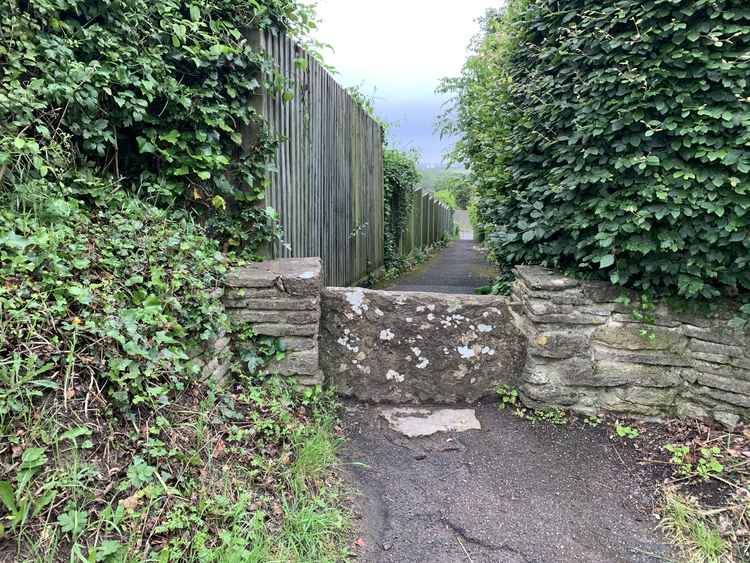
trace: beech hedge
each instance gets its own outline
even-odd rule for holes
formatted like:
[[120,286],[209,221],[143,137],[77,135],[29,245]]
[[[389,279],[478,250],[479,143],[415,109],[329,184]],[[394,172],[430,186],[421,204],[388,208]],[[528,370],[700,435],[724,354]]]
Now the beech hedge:
[[708,298],[750,290],[750,6],[743,0],[619,0],[608,2],[589,0],[511,0],[506,9],[489,13],[461,77],[444,85],[456,95],[456,118],[453,129],[463,135],[455,153],[478,177],[479,213],[495,257],[506,263],[535,263],[593,276],[655,294]]

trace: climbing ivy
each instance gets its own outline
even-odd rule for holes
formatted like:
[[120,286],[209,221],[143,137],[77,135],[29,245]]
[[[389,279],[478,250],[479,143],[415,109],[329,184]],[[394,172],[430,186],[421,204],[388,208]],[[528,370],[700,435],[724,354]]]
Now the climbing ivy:
[[612,282],[658,293],[707,298],[750,289],[750,88],[747,77],[750,69],[750,8],[741,0],[616,0],[608,3],[591,0],[512,0],[506,9],[488,13],[461,78],[443,84],[456,97],[456,120],[450,130],[463,134],[454,155],[469,166],[477,179],[479,221],[489,233],[494,256],[507,263],[536,263],[608,278]]
[[194,211],[228,247],[252,249],[274,235],[265,211],[256,204],[263,194],[275,144],[251,103],[261,84],[277,92],[285,85],[263,53],[253,47],[250,28],[304,28],[311,24],[308,13],[289,0],[238,2],[227,0],[190,1],[180,0],[41,0],[37,1],[11,0],[0,16],[0,181],[5,189],[46,190],[67,198],[82,175],[113,179],[119,188],[135,193],[161,207],[181,207]]
[[385,255],[385,263],[387,268],[393,267],[399,260],[399,245],[401,237],[407,226],[414,203],[414,191],[420,181],[420,177],[416,164],[416,155],[389,148],[384,150],[384,177]]

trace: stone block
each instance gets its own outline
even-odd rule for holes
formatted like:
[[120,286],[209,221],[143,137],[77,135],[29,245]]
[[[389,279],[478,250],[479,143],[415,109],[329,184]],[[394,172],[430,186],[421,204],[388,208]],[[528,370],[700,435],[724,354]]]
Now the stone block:
[[[689,350],[696,353],[708,354],[719,357],[725,357],[727,361],[718,363],[729,363],[729,358],[743,358],[745,355],[745,348],[740,346],[735,346],[701,340],[695,339],[690,339],[688,347]],[[748,362],[748,367],[750,367],[750,362]]]
[[225,284],[231,288],[275,288],[293,296],[308,296],[317,295],[320,291],[320,281],[321,263],[319,258],[300,258],[298,259],[281,259],[255,263],[229,272],[225,279]]
[[268,373],[286,376],[317,376],[320,369],[319,366],[319,354],[317,349],[305,350],[307,351],[288,352],[282,360],[270,362],[264,369]]
[[307,376],[303,375],[298,375],[293,377],[297,384],[306,387],[312,387],[323,384],[325,379],[324,374],[322,370],[318,370],[315,374]]
[[597,387],[641,386],[643,387],[659,388],[680,387],[683,381],[684,368],[615,362],[610,360],[603,360],[595,363],[593,376],[590,381],[583,379],[577,382],[581,385],[589,385]]
[[698,372],[717,375],[732,378],[743,381],[750,381],[750,370],[740,367],[736,367],[730,364],[725,364],[717,363],[700,358],[694,354],[692,365],[694,369]]
[[318,347],[318,339],[310,337],[280,337],[280,342],[284,349],[290,352],[317,349]]
[[529,311],[527,315],[532,322],[539,325],[602,325],[607,322],[608,317],[603,315],[582,313],[575,310],[567,314],[554,314],[536,315]]
[[308,296],[303,298],[294,298],[290,297],[270,299],[262,299],[248,298],[240,300],[236,300],[231,303],[232,312],[239,310],[266,311],[318,311],[320,304],[319,297]]
[[668,351],[652,350],[630,351],[610,347],[597,342],[592,342],[592,358],[596,361],[615,361],[621,363],[626,363],[659,366],[684,367],[691,367],[693,364],[693,360],[685,355]]
[[514,271],[519,280],[532,290],[549,291],[561,291],[567,289],[579,287],[580,282],[572,278],[561,275],[549,269],[538,266],[532,266],[522,265],[516,267]]
[[678,393],[678,389],[660,389],[636,387],[614,388],[601,395],[599,399],[602,408],[610,412],[651,417],[666,414],[674,410],[674,404]]
[[719,375],[701,372],[697,372],[696,384],[703,386],[730,392],[747,396],[750,401],[750,381],[745,381],[730,377],[724,377]]
[[588,355],[590,347],[590,337],[585,333],[579,333],[573,330],[565,332],[541,332],[530,338],[529,343],[528,351],[530,355],[548,358],[557,358],[561,359],[579,356]]
[[742,332],[737,331],[727,326],[715,326],[708,328],[703,328],[690,325],[684,325],[684,332],[688,337],[709,342],[732,346],[747,347],[749,341]]
[[[605,345],[610,348],[632,351],[668,351],[680,353],[687,347],[688,340],[680,332],[643,324],[633,325],[629,324],[621,325],[611,323],[597,329],[592,336],[592,341]],[[647,335],[642,335],[641,331],[646,331]]]
[[447,404],[472,401],[494,395],[499,384],[514,385],[522,371],[526,356],[526,339],[515,326],[508,300],[499,297],[428,293],[374,291],[357,288],[327,288],[323,293],[321,328],[321,365],[328,381],[343,394],[374,402],[431,402]]
[[223,299],[225,306],[232,308],[242,307],[246,306],[247,300],[257,300],[278,299],[289,298],[288,294],[277,288],[243,288],[227,289]]
[[594,373],[594,366],[590,359],[586,358],[568,358],[570,359],[548,361],[530,360],[527,364],[524,373],[525,381],[536,385],[545,384],[553,384],[569,386],[582,385],[586,385],[589,383],[580,383],[593,381]]
[[567,386],[551,384],[543,385],[533,385],[526,383],[519,388],[522,403],[527,406],[534,408],[557,407],[570,407],[578,403],[580,396],[579,392],[574,388]]
[[716,406],[716,402],[722,403],[745,409],[750,409],[750,397],[745,394],[739,394],[708,387],[701,387],[696,390],[696,396],[701,397],[704,401],[708,398],[713,399],[712,403]]
[[299,311],[277,310],[266,311],[247,309],[237,309],[229,312],[230,317],[236,321],[265,324],[272,323],[290,324],[294,325],[309,324],[317,324],[321,314],[317,311]]
[[318,324],[298,325],[294,325],[278,323],[272,324],[256,324],[252,327],[256,334],[263,336],[283,337],[286,336],[308,336],[313,337],[318,335]]

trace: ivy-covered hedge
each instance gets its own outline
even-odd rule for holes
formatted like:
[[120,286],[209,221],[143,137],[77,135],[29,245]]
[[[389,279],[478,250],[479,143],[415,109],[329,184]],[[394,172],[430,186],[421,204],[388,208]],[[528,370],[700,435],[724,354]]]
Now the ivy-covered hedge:
[[[251,258],[256,246],[274,235],[273,226],[258,205],[275,144],[249,103],[262,82],[276,82],[272,65],[245,40],[250,26],[288,28],[303,25],[308,14],[287,0],[266,0],[262,2],[150,0],[104,2],[84,0],[12,0],[0,14],[0,278],[0,371],[12,363],[15,354],[27,359],[23,371],[31,373],[43,364],[54,382],[94,376],[103,392],[121,408],[142,404],[163,404],[171,391],[184,387],[196,371],[187,358],[197,347],[226,328],[215,297],[209,297],[227,266],[221,250]],[[242,129],[255,127],[254,144],[243,143]],[[14,414],[0,400],[0,419]]]
[[709,298],[750,288],[750,6],[742,0],[566,0],[511,0],[506,10],[489,14],[462,77],[445,85],[457,95],[457,130],[464,134],[456,152],[478,179],[480,221],[492,232],[490,239],[496,257],[510,263],[536,263],[608,278],[614,282],[657,293]]
[[416,164],[417,160],[416,155],[393,149],[386,148],[384,152],[384,220],[385,227],[384,254],[386,268],[391,268],[397,265],[400,259],[399,245],[402,236],[408,224],[411,211],[414,204],[414,192],[420,180],[420,176]]
[[[4,185],[60,190],[64,194],[81,174],[111,178],[122,187],[162,207],[179,207],[199,210],[199,216],[208,219],[213,234],[231,247],[252,247],[273,235],[263,211],[255,204],[263,192],[274,145],[250,102],[263,81],[270,87],[283,87],[266,56],[248,42],[248,31],[254,27],[304,27],[307,15],[293,0],[265,0],[261,2],[158,0],[99,1],[81,0],[10,0],[0,15],[0,179]],[[243,130],[253,127],[259,133],[243,146]]]

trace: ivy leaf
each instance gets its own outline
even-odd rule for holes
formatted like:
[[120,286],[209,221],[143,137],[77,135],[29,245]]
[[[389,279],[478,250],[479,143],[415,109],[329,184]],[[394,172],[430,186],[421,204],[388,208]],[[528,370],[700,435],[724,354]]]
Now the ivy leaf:
[[68,293],[77,300],[80,304],[85,305],[91,305],[93,298],[92,292],[87,288],[82,286],[72,286],[68,288]]

